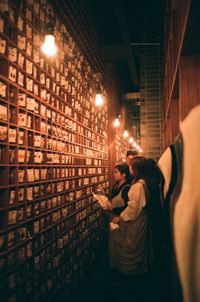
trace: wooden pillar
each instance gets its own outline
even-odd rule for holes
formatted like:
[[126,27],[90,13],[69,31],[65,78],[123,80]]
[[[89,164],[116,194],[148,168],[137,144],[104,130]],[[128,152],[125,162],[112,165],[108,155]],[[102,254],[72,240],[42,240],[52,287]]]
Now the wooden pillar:
[[179,73],[179,82],[180,110],[180,117],[181,121],[183,120],[192,108],[199,104],[200,104],[200,56],[198,55],[192,55],[188,56],[183,56],[180,58]]
[[116,162],[116,155],[115,136],[116,130],[113,126],[113,122],[119,113],[120,109],[120,105],[119,104],[120,100],[120,96],[119,81],[117,77],[117,74],[115,66],[112,62],[107,65],[107,84],[108,106],[108,177],[110,186],[110,190],[114,184],[114,181],[113,174]]

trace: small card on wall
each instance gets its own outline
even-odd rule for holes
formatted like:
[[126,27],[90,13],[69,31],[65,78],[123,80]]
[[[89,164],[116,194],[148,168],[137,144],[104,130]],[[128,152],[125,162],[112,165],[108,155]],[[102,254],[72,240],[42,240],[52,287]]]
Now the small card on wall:
[[36,181],[40,180],[40,170],[39,169],[35,169],[34,172],[34,180]]
[[39,95],[39,87],[35,82],[34,85],[34,94]]
[[15,198],[15,192],[17,192],[13,190],[11,191],[10,192],[10,197],[9,204],[12,205],[14,204]]
[[18,102],[19,106],[25,107],[26,105],[26,94],[22,93],[19,92],[18,97]]
[[8,116],[7,111],[7,107],[3,105],[0,105],[0,119],[6,121],[7,121]]
[[40,82],[41,84],[45,84],[45,75],[46,74],[42,73],[40,75]]
[[34,173],[34,169],[27,169],[27,176],[28,182],[33,182],[35,180]]
[[45,117],[46,115],[46,105],[45,107],[42,103],[41,105],[40,112],[41,116]]
[[21,146],[24,142],[24,131],[19,131],[18,142]]
[[33,59],[35,63],[39,63],[40,61],[39,52],[37,50],[33,50]]
[[21,183],[24,181],[25,170],[19,170],[18,173],[18,182]]
[[35,66],[33,66],[33,76],[36,80],[37,78],[37,67]]
[[33,111],[34,111],[35,107],[35,99],[34,98],[28,97],[27,100],[27,109]]
[[29,56],[32,56],[32,44],[29,42],[27,42],[26,54]]
[[42,152],[38,151],[39,152],[35,151],[34,154],[34,163],[42,163],[43,159],[43,156]]
[[46,100],[46,90],[45,89],[41,89],[41,95],[40,95],[43,100]]
[[33,90],[33,80],[29,78],[26,78],[26,88],[27,90],[32,92]]
[[19,188],[18,193],[18,201],[24,201],[24,188]]
[[20,113],[19,112],[18,119],[19,126],[23,127],[27,127],[26,126],[27,117],[26,114]]
[[18,29],[21,31],[23,31],[23,28],[24,22],[21,16],[19,14],[18,21]]
[[28,74],[32,74],[33,72],[33,63],[28,60],[26,60],[26,71]]
[[11,81],[16,82],[17,75],[17,71],[13,66],[9,66],[9,76],[8,76]]
[[21,149],[19,149],[18,152],[18,162],[20,163],[24,163],[25,161],[25,150]]
[[8,50],[8,59],[12,62],[16,62],[17,60],[17,48],[15,47],[9,47]]
[[8,129],[7,126],[0,126],[0,140],[5,141],[7,138]]
[[26,27],[26,34],[28,38],[28,39],[32,39],[32,27],[27,24]]
[[40,46],[40,35],[35,33],[34,32],[33,39],[34,43],[36,46]]
[[17,211],[15,210],[11,210],[13,211],[9,211],[8,214],[8,225],[16,224],[17,220]]
[[34,147],[40,147],[41,145],[41,136],[39,135],[35,135],[34,138]]
[[24,59],[25,61],[24,57],[21,52],[19,52],[18,59],[18,64],[22,69],[24,66]]
[[38,103],[35,99],[35,103],[34,112],[38,114],[39,114],[39,101]]
[[11,143],[15,143],[16,141],[17,133],[16,129],[10,128],[9,129],[9,136],[8,136],[10,144]]
[[34,188],[31,187],[27,188],[27,200],[29,200],[29,201],[33,200],[33,189]]
[[0,37],[0,52],[1,54],[5,54],[6,50],[6,40]]
[[26,48],[26,38],[24,36],[20,35],[18,35],[18,48],[22,50],[25,50]]
[[24,87],[24,74],[20,72],[18,74],[18,84],[23,87]]
[[0,96],[4,98],[6,97],[6,89],[7,87],[4,83],[0,82]]

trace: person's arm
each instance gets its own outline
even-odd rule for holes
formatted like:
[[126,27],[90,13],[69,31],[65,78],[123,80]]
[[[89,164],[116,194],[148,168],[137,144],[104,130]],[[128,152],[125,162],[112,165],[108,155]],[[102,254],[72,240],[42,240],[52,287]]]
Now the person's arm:
[[139,182],[137,182],[137,183],[133,185],[129,191],[129,200],[128,205],[126,208],[120,215],[121,220],[125,221],[129,221],[134,220],[138,217],[142,209],[146,204],[146,200],[145,191],[143,185]]

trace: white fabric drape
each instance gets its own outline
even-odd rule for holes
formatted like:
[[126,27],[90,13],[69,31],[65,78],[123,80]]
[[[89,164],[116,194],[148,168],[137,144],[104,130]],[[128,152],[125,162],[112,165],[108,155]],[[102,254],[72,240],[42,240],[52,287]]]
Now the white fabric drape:
[[163,175],[164,179],[164,191],[163,193],[165,199],[168,191],[171,179],[172,173],[172,158],[171,149],[168,147],[164,153],[161,156],[158,162],[158,165]]
[[183,139],[183,178],[181,192],[175,206],[174,215],[174,234],[175,248],[179,274],[183,290],[184,302],[200,302],[200,105],[192,110],[183,122],[180,129]]

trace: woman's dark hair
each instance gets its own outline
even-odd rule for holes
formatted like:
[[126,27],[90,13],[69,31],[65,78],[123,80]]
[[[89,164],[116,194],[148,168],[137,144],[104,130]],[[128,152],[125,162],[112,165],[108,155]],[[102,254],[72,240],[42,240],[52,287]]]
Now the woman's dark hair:
[[148,166],[147,159],[144,157],[141,156],[137,158],[134,162],[132,166],[132,168],[135,174],[134,181],[135,184],[139,179],[144,179],[146,182],[147,180]]
[[118,170],[120,170],[118,171],[122,174],[125,174],[126,176],[126,182],[129,183],[130,183],[131,179],[130,170],[129,171],[129,166],[125,164],[119,164],[114,167]]

